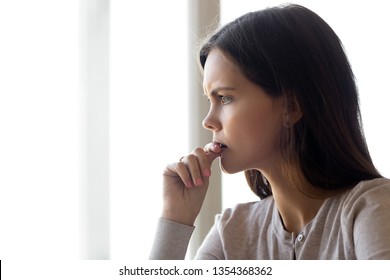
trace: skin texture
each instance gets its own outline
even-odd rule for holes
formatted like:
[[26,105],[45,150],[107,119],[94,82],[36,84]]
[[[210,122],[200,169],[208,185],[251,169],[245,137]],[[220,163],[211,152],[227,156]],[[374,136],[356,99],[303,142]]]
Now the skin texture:
[[264,90],[244,77],[237,66],[233,63],[220,50],[216,49],[209,54],[204,71],[204,90],[210,101],[210,110],[203,122],[203,126],[213,132],[214,140],[227,146],[221,156],[222,167],[226,173],[234,173],[249,169],[269,169],[277,156],[276,146],[283,123],[282,118],[284,107],[284,98],[272,98],[267,95]]
[[251,168],[269,168],[275,157],[275,145],[282,122],[283,100],[269,98],[262,89],[245,78],[235,64],[230,61],[222,52],[217,49],[210,52],[204,71],[204,83],[205,93],[210,101],[210,110],[203,123],[204,127],[212,131],[214,140],[203,148],[197,148],[189,155],[183,158],[178,162],[168,165],[164,171],[163,180],[164,189],[163,194],[164,205],[162,217],[168,219],[188,225],[192,225],[201,208],[207,191],[209,178],[211,174],[211,164],[217,157],[221,156],[221,165],[225,172],[234,173]]
[[309,198],[298,191],[283,175],[280,168],[282,159],[278,147],[278,143],[281,132],[286,127],[286,120],[291,125],[301,117],[299,110],[293,111],[287,109],[285,96],[275,98],[269,97],[263,89],[246,78],[231,58],[218,49],[213,49],[208,56],[204,69],[204,78],[203,83],[205,94],[210,101],[210,110],[203,122],[203,126],[213,132],[213,142],[208,144],[203,148],[196,148],[190,155],[183,157],[180,161],[167,166],[163,175],[163,208],[162,217],[177,222],[188,225],[192,225],[200,211],[207,191],[211,174],[210,168],[212,163],[217,157],[221,157],[221,167],[227,173],[234,173],[251,169],[260,170],[271,184],[274,197],[286,229],[291,232],[297,232],[314,217],[323,201]]

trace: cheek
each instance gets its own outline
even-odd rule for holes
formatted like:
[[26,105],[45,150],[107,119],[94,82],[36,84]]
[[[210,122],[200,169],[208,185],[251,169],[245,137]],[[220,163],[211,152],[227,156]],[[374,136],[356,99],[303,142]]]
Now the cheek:
[[231,119],[229,130],[224,132],[229,134],[229,140],[231,145],[226,154],[221,155],[221,166],[224,171],[225,172],[230,174],[250,169],[259,168],[263,168],[272,162],[277,148],[277,138],[279,135],[275,127],[261,120],[241,122],[237,119]]
[[272,114],[258,112],[253,114],[246,114],[248,115],[246,119],[247,121],[240,124],[237,121],[237,130],[239,131],[239,135],[241,135],[240,140],[243,146],[245,145],[250,152],[255,153],[257,151],[262,154],[272,152],[277,146],[279,140],[281,127],[280,123],[280,119]]
[[252,135],[252,137],[256,138],[261,137],[259,138],[266,136],[271,129],[275,126],[275,122],[273,121],[271,116],[266,112],[261,112],[258,108],[258,111],[254,111],[254,110],[246,112],[243,118],[247,121],[242,123],[242,130],[245,130],[247,134]]

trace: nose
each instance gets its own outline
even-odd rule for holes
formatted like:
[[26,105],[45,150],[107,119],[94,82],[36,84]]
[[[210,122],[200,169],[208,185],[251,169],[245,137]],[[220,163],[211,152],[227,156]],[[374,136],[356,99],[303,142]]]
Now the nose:
[[204,119],[202,123],[202,124],[204,128],[215,132],[221,130],[221,124],[217,118],[216,119],[215,113],[211,108],[207,115]]

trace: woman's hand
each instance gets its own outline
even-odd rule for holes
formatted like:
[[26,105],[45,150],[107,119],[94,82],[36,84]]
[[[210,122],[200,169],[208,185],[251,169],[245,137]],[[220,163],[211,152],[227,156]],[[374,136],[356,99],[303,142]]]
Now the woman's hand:
[[200,148],[195,149],[191,154],[181,158],[179,162],[172,163],[165,168],[163,175],[163,207],[162,218],[168,219],[180,223],[192,226],[201,209],[204,199],[206,195],[209,183],[209,178],[211,175],[211,163],[221,154],[222,149],[218,143],[213,142],[206,145],[204,149]]

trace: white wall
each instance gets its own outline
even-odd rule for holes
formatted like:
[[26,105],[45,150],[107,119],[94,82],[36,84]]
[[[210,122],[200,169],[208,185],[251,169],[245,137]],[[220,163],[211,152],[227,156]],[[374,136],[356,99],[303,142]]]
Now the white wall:
[[177,160],[183,155],[189,152],[188,144],[187,69],[187,16],[186,1],[140,1],[114,0],[111,3],[110,85],[110,178],[111,259],[147,259],[149,254],[155,231],[155,226],[161,210],[162,171],[167,164]]
[[0,222],[0,259],[17,259],[46,258],[54,256],[61,258],[78,258],[78,150],[79,138],[78,63],[78,1],[24,0],[0,1]]

